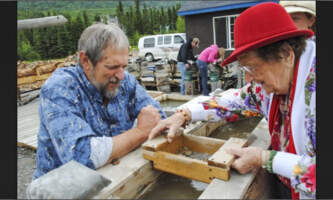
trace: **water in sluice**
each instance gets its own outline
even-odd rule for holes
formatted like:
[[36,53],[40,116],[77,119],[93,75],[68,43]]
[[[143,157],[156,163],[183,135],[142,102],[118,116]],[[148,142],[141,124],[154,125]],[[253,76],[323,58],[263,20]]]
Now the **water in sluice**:
[[160,101],[160,105],[164,112],[166,113],[167,117],[171,116],[176,110],[177,107],[181,105],[186,103],[186,101],[170,100],[166,100],[161,102]]
[[160,101],[160,106],[163,108],[175,108],[185,103],[186,103],[186,101],[172,100],[166,100],[161,102]]
[[208,185],[208,184],[201,182],[188,179],[178,176],[171,174],[166,173],[162,175],[161,176],[157,182],[146,194],[142,199],[146,200],[155,199],[197,199],[200,195],[205,189]]
[[[201,182],[192,180],[171,174],[166,173],[161,176],[157,182],[141,199],[197,199],[200,195],[206,188],[208,184]],[[260,121],[263,118],[255,117],[250,119],[240,120],[236,122],[229,123],[219,128],[213,132],[211,136],[215,138],[223,139],[227,139],[230,137],[235,137],[246,138],[250,134]],[[195,153],[189,157],[203,160],[207,159],[205,155],[198,155],[201,153],[192,152]]]
[[226,140],[231,137],[246,138],[247,138],[258,124],[261,121],[262,117],[251,117],[253,118],[246,119],[242,119],[238,121],[234,122],[228,123],[216,129],[210,136],[211,137],[219,139],[224,139]]

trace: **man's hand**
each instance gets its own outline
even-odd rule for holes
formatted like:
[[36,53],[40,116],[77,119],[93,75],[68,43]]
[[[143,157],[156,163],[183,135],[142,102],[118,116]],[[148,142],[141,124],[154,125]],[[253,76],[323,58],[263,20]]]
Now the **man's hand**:
[[172,141],[176,135],[178,129],[181,127],[185,120],[184,115],[181,113],[176,113],[171,116],[165,119],[160,121],[152,130],[149,135],[149,139],[151,139],[155,137],[161,133],[163,131],[167,129],[169,129],[167,136],[168,141],[169,143],[172,142]]
[[137,128],[144,134],[145,134],[147,138],[148,136],[151,131],[157,124],[161,119],[161,117],[158,109],[150,105],[146,106],[147,107],[142,108],[138,116]]
[[186,69],[189,69],[189,64],[187,62],[185,65]]
[[239,173],[244,174],[245,174],[251,171],[256,168],[261,166],[261,155],[262,149],[258,147],[253,147],[239,148],[233,147],[235,148],[227,148],[224,150],[228,153],[236,156],[236,158],[232,165],[232,167],[236,169]]

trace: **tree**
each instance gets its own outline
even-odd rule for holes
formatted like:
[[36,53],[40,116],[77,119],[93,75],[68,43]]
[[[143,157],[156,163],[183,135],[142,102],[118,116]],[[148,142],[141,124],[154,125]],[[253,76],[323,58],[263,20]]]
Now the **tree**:
[[94,21],[96,22],[100,22],[101,20],[100,14],[99,16],[96,12],[96,15],[94,17]]
[[40,55],[34,50],[30,44],[31,43],[27,40],[22,32],[21,31],[18,35],[18,41],[17,52],[18,60],[29,60],[31,61],[36,60],[40,60]]
[[181,33],[185,32],[185,22],[183,18],[179,16],[178,15],[176,24],[177,32]]
[[140,6],[140,2],[139,0],[135,0],[135,9],[136,7],[135,16],[135,29],[138,30],[139,33],[142,34],[144,33],[142,24],[143,24],[141,17]]
[[76,49],[78,44],[78,41],[84,29],[84,27],[82,19],[80,14],[78,14],[74,23],[73,22],[73,27],[71,33],[72,31],[72,40],[74,43],[74,50],[75,48],[74,53]]
[[161,7],[160,10],[160,19],[159,17],[160,21],[160,31],[161,33],[165,33],[165,31],[167,20],[168,20],[166,15],[165,15],[163,7]]
[[148,10],[145,4],[144,3],[144,7],[142,13],[142,20],[143,24],[142,25],[143,29],[143,33],[141,34],[152,33],[152,27],[150,25],[150,20],[151,18],[149,16]]
[[89,18],[87,14],[87,12],[85,9],[83,12],[83,20],[84,26],[85,28],[89,26],[90,24]]

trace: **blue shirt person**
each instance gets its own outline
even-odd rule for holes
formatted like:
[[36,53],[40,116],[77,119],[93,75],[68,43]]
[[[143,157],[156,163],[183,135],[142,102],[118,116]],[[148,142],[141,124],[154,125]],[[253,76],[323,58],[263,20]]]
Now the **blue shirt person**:
[[[128,60],[128,39],[122,30],[117,25],[94,24],[84,30],[80,38],[78,47],[79,53],[79,63],[75,66],[66,67],[57,69],[42,87],[40,94],[40,105],[39,109],[40,119],[40,127],[38,135],[37,164],[33,179],[37,178],[73,159],[91,168],[96,169],[128,153],[146,140],[152,128],[160,121],[161,117],[165,119],[165,114],[161,109],[158,102],[153,99],[137,81],[136,79],[125,71]],[[137,125],[133,124],[137,118]]]

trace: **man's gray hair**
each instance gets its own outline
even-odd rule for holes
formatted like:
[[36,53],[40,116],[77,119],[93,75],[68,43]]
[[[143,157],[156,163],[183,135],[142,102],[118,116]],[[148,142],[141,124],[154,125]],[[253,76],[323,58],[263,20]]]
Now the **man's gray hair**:
[[98,23],[90,26],[85,29],[81,35],[78,44],[78,51],[84,51],[88,57],[91,61],[94,67],[98,61],[102,58],[104,54],[104,50],[106,47],[110,47],[115,50],[128,49],[129,45],[128,39],[124,32],[118,25],[114,24],[108,24]]

